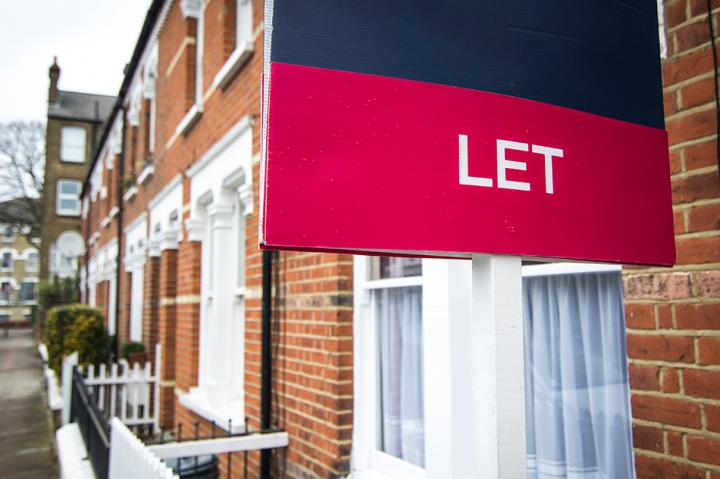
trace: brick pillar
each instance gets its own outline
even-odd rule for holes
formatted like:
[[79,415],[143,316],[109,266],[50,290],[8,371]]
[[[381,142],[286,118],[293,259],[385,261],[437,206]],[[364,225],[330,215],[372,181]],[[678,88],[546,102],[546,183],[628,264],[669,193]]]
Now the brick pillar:
[[96,284],[95,295],[95,303],[96,307],[102,311],[107,319],[107,301],[108,281],[101,281]]
[[184,241],[179,244],[177,264],[176,334],[176,352],[175,356],[176,368],[176,387],[182,391],[186,391],[197,385],[198,377],[199,344],[200,306],[200,278],[201,256],[201,243],[194,241]]
[[118,343],[121,348],[124,343],[129,342],[130,320],[130,306],[131,294],[132,274],[126,271],[123,264],[123,270],[120,276],[119,293],[119,314],[117,326],[117,331]]
[[154,361],[155,351],[155,346],[158,341],[158,313],[159,297],[160,258],[157,256],[149,256],[144,266],[143,305],[143,320],[142,324],[143,330],[142,337],[142,341],[146,348],[147,356],[150,361]]
[[160,423],[162,429],[172,429],[174,424],[174,401],[176,345],[177,283],[178,253],[177,249],[166,249],[161,252],[159,268],[159,296],[158,321],[159,341],[163,349],[161,369],[160,408]]
[[[720,270],[720,181],[717,168],[713,65],[706,2],[694,0],[664,0],[664,7],[668,57],[663,62],[663,73],[666,125],[669,137],[677,260],[674,269],[626,269],[624,276],[634,440],[637,475],[639,479],[674,477],[720,478]],[[716,30],[718,10],[717,3],[713,2]]]

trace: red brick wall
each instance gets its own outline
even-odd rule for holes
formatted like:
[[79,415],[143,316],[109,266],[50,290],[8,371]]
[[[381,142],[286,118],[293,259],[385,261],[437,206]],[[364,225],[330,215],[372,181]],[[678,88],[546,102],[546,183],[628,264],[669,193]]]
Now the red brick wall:
[[[291,447],[274,453],[273,467],[276,477],[336,477],[348,472],[352,423],[352,260],[348,255],[287,253],[279,254],[273,336],[273,408],[274,426],[288,430]],[[263,54],[263,35],[256,36],[253,55],[224,90],[211,90],[211,82],[235,47],[235,0],[212,0],[206,4],[203,66],[204,100],[202,117],[185,135],[175,136],[176,127],[195,98],[194,86],[196,21],[182,18],[179,2],[174,2],[159,35],[155,172],[138,190],[136,197],[124,203],[124,222],[126,226],[148,210],[148,204],[177,174],[182,174],[243,117],[255,118],[253,129],[253,182],[256,206],[260,147],[260,84]],[[178,404],[178,396],[198,384],[201,243],[189,241],[185,232],[177,251],[164,251],[159,260],[149,258],[146,264],[143,323],[147,338],[157,337],[163,345],[166,358],[162,365],[161,414],[163,426],[176,430],[181,424],[184,437],[194,434],[196,423],[200,434],[209,434],[210,424]],[[257,206],[247,222],[245,394],[249,428],[258,429],[260,424],[260,352],[261,254],[257,248]],[[144,154],[147,101],[142,104],[135,136],[128,126],[124,147],[128,177]],[[123,268],[119,288],[118,334],[121,344],[128,340],[131,277]],[[86,222],[89,234],[102,229],[99,248],[116,235],[115,226],[100,228],[101,213]],[[234,454],[230,465],[227,456],[221,457],[221,469],[225,475],[229,464],[237,475],[244,469],[243,454]],[[190,180],[183,176],[183,221],[189,217]],[[262,30],[263,2],[253,0],[255,31]],[[248,473],[257,478],[259,454],[249,454]],[[113,175],[109,174],[106,181],[122,181]],[[114,195],[105,207],[114,205]]]
[[200,302],[200,274],[201,244],[197,242],[182,241],[179,246],[177,267],[176,330],[176,353],[175,358],[176,384],[179,389],[186,391],[197,385],[198,373],[199,346],[198,342],[199,334]]
[[159,296],[160,302],[158,310],[158,329],[159,341],[162,347],[161,382],[161,413],[160,424],[163,429],[174,429],[175,376],[176,340],[177,285],[178,257],[177,250],[168,249],[161,252],[159,271]]
[[131,273],[125,271],[123,264],[118,287],[119,303],[119,313],[116,333],[118,340],[118,344],[121,345],[129,341],[130,321],[130,309],[131,289],[132,277]]
[[[664,5],[669,56],[663,66],[666,124],[669,135],[676,241],[678,265],[671,269],[626,269],[624,278],[627,309],[628,344],[637,478],[720,478],[720,183],[717,166],[713,65],[705,0],[667,0]],[[713,20],[718,32],[718,12],[716,8]]]
[[154,362],[155,350],[155,346],[159,338],[158,332],[159,324],[158,319],[159,297],[160,261],[160,257],[148,257],[145,264],[143,278],[144,282],[143,297],[143,328],[142,341],[146,348],[148,358]]

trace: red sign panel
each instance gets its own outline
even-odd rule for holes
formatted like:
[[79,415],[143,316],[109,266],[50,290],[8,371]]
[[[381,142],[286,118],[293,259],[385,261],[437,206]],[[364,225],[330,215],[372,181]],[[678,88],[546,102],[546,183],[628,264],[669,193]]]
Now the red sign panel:
[[475,252],[625,263],[671,265],[675,259],[667,138],[663,130],[520,98],[445,85],[272,62],[267,93],[260,243],[262,248],[464,257]]

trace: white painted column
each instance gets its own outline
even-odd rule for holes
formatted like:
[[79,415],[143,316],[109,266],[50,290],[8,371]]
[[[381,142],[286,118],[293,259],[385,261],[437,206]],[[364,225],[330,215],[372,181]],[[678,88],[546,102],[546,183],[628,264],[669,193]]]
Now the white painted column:
[[207,318],[211,341],[207,373],[210,380],[210,385],[215,389],[212,394],[219,394],[218,399],[223,400],[227,399],[219,396],[229,394],[226,387],[229,383],[230,366],[228,359],[231,355],[232,336],[230,332],[233,307],[236,262],[231,261],[234,255],[229,251],[238,244],[233,237],[233,206],[225,203],[214,203],[207,209],[211,227],[211,265],[212,315]]
[[493,479],[526,479],[526,445],[524,383],[524,348],[523,335],[521,257],[490,255],[472,255],[472,292],[473,318],[470,334],[472,349],[472,380],[475,411],[473,424],[475,455],[477,462],[474,477]]

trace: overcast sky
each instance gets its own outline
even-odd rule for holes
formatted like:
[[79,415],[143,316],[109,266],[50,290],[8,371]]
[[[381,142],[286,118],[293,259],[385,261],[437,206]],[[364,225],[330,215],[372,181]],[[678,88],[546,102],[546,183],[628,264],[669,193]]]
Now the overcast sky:
[[0,123],[15,120],[44,120],[46,116],[47,94],[49,82],[48,69],[52,62],[53,56],[57,56],[61,71],[59,89],[116,95],[123,77],[122,70],[130,58],[151,0],[24,0],[20,1],[0,0]]

